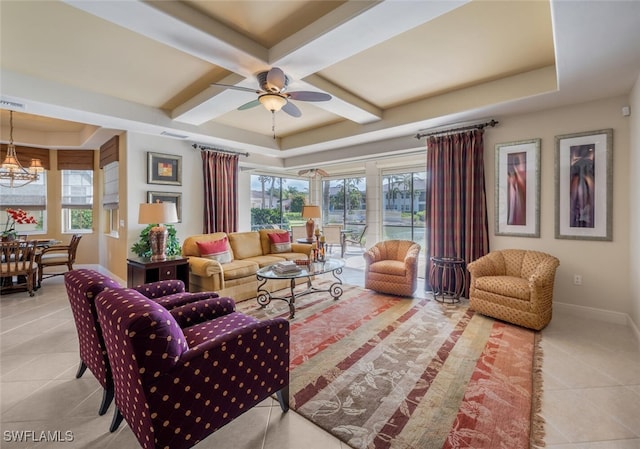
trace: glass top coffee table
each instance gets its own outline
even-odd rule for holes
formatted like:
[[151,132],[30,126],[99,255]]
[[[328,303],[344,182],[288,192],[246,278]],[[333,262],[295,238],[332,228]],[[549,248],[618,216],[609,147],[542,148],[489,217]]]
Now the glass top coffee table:
[[[294,318],[295,314],[295,299],[309,294],[321,292],[327,292],[332,296],[334,300],[338,300],[343,292],[342,286],[342,281],[339,277],[345,264],[344,260],[334,259],[328,259],[323,262],[314,262],[308,265],[299,265],[300,270],[292,273],[281,273],[273,270],[274,265],[263,267],[256,272],[257,279],[259,284],[257,290],[257,302],[263,307],[267,306],[273,299],[282,300],[288,303],[290,311],[290,319]],[[265,288],[265,284],[270,280],[285,280],[290,279],[290,294],[286,296],[275,296]],[[311,277],[330,272],[335,280],[331,285],[326,288],[313,287]],[[301,278],[307,278],[306,289],[302,291],[295,292],[296,280]]]

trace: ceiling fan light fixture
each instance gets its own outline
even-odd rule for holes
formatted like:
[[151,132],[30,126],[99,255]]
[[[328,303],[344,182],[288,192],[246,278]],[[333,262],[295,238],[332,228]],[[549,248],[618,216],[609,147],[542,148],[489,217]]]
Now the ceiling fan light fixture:
[[281,95],[268,93],[260,96],[259,99],[260,103],[268,110],[272,112],[276,112],[281,110],[283,106],[287,104],[287,99]]

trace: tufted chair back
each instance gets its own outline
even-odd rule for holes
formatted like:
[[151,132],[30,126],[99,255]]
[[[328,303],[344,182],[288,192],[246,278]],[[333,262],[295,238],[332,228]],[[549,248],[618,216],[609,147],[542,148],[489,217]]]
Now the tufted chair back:
[[146,449],[159,448],[186,449],[196,444],[208,435],[274,393],[278,394],[283,410],[288,409],[289,355],[289,322],[281,318],[262,321],[235,311],[235,305],[230,298],[213,298],[168,310],[132,289],[106,290],[97,297],[96,306],[114,376],[115,400],[120,416],[126,420],[142,447]]

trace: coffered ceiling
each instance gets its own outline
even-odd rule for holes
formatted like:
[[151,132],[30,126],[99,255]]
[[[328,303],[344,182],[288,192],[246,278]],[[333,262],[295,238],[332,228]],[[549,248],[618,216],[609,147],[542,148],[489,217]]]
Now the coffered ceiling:
[[[274,165],[303,166],[311,153],[316,158],[334,159],[359,153],[353,149],[366,144],[372,153],[400,152],[422,144],[411,137],[421,129],[580,102],[629,92],[640,70],[640,2],[498,1],[269,1],[112,1],[0,1],[2,108],[39,116],[38,121],[27,115],[16,121],[51,135],[57,119],[83,124],[75,131],[63,121],[59,133],[79,135],[59,146],[78,147],[116,130],[180,136],[186,140],[273,157]],[[281,111],[273,114],[261,106],[241,111],[236,108],[258,97],[256,93],[211,86],[214,82],[259,89],[255,74],[279,66],[291,80],[287,91],[307,90],[328,93],[333,98],[326,102],[291,101],[303,112],[297,119]],[[54,137],[42,138],[42,142],[55,146]],[[6,129],[6,110],[0,117]]]

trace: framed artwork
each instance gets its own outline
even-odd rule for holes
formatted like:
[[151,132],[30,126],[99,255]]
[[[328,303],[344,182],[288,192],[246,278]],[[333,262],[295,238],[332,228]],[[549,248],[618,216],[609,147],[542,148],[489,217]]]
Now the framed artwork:
[[613,160],[612,149],[613,129],[602,130],[555,136],[556,153],[555,204],[556,209],[555,238],[560,239],[601,240],[612,241]]
[[148,157],[147,166],[147,184],[182,185],[182,157],[178,155],[161,154],[152,152],[147,152]]
[[181,198],[182,194],[174,192],[169,192],[147,191],[147,203],[164,202],[168,202],[175,203],[178,218],[178,222],[182,222],[181,217]]
[[514,142],[496,144],[495,149],[496,178],[495,193],[495,235],[527,237],[540,237],[540,156],[541,138]]

